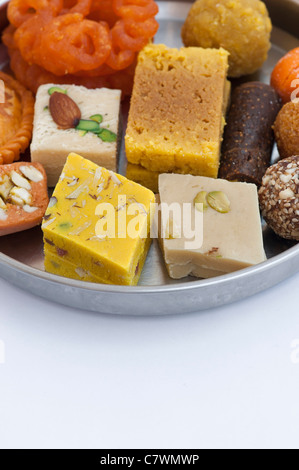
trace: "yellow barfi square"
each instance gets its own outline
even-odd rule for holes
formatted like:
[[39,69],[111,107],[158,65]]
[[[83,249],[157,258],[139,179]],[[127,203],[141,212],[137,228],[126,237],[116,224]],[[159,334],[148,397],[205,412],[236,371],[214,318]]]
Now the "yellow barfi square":
[[150,231],[153,215],[150,204],[155,202],[155,196],[151,191],[131,181],[104,168],[100,167],[76,154],[70,154],[68,158],[47,210],[42,227],[44,235],[45,257],[45,268],[49,272],[63,276],[93,282],[100,282],[108,284],[131,285],[137,285],[151,242]]
[[128,124],[125,141],[127,158],[130,163],[139,164],[152,171],[202,175],[216,178],[218,173],[222,135],[225,121],[224,116],[228,101],[230,87],[227,81],[228,53],[223,49],[212,49],[192,48],[170,49],[163,45],[151,45],[145,47],[139,56],[135,77]]

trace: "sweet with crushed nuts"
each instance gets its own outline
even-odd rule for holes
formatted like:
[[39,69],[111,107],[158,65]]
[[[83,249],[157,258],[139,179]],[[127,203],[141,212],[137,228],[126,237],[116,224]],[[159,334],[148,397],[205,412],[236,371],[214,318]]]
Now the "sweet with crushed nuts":
[[280,161],[275,165],[271,166],[267,171],[263,179],[259,193],[259,197],[262,214],[267,223],[274,231],[278,235],[282,238],[299,241],[299,156],[294,156]]
[[20,162],[12,164],[0,166],[0,236],[6,235],[29,229],[41,223],[43,217],[45,213],[48,203],[47,178],[42,165],[35,163],[30,163]]

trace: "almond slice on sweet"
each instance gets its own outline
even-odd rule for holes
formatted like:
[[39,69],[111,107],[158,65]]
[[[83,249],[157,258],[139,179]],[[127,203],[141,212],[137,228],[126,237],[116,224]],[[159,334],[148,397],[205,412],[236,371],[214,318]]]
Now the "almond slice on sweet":
[[64,130],[69,129],[76,128],[81,118],[81,112],[77,104],[67,95],[62,93],[54,92],[51,96],[49,102],[49,108],[52,118],[59,128]]

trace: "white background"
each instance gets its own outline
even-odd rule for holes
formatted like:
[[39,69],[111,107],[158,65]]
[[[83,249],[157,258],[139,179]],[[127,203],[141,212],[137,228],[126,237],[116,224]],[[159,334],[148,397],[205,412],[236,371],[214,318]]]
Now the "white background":
[[0,365],[0,448],[7,448],[154,448],[252,448],[261,447],[298,448],[299,424],[299,362],[299,351],[291,347],[296,338],[299,346],[299,274],[276,287],[244,301],[225,307],[194,314],[156,318],[140,318],[108,316],[70,309],[41,300],[19,290],[0,279],[0,353],[5,345],[5,363]]

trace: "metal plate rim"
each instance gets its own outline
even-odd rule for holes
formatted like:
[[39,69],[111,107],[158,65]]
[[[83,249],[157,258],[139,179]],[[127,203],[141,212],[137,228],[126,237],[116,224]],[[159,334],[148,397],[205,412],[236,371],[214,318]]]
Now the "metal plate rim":
[[132,294],[166,293],[182,291],[199,290],[215,285],[219,286],[222,283],[229,283],[245,277],[249,277],[258,273],[266,272],[297,257],[299,258],[299,244],[282,253],[258,265],[243,269],[239,271],[214,278],[203,280],[194,281],[189,283],[177,283],[172,285],[152,286],[136,286],[100,285],[61,277],[41,271],[35,268],[28,266],[5,255],[0,252],[0,267],[5,269],[5,264],[17,271],[42,280],[49,281],[68,287],[73,287],[79,289],[84,289],[98,293],[105,292],[123,294],[129,293]]

